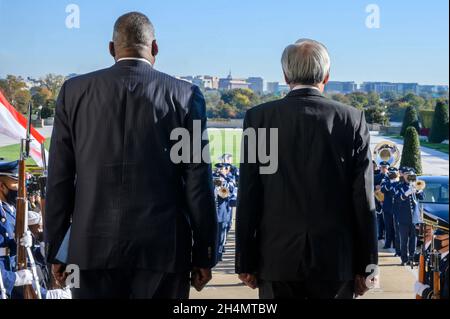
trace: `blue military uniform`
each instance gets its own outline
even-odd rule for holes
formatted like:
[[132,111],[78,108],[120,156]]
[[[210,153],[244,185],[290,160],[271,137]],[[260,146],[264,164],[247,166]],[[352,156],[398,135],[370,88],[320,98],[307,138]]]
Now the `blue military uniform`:
[[17,246],[14,238],[15,224],[15,209],[10,205],[1,201],[0,202],[0,268],[4,285],[7,295],[11,297],[16,277],[14,270],[15,270],[15,261]]
[[383,217],[385,226],[386,238],[385,242],[384,249],[388,249],[395,245],[395,239],[394,216],[394,207],[395,187],[397,183],[394,181],[392,181],[387,177],[382,180],[381,186],[381,190],[384,195],[384,199],[382,207],[383,209]]
[[[233,175],[230,173],[225,176],[219,172],[215,172],[213,175],[214,178],[219,178],[223,180],[223,185],[221,186],[228,189],[229,196],[224,198],[219,195],[219,187],[215,187],[215,191],[216,207],[219,233],[218,231],[218,249],[217,253],[219,262],[222,258],[222,257],[225,250],[225,246],[228,233],[231,227],[232,219],[232,208],[230,202],[233,197],[235,185],[235,181]],[[230,165],[221,163],[215,166],[219,168],[223,165]]]
[[[385,237],[385,231],[384,220],[383,216],[382,203],[375,198],[376,209],[377,225],[378,240],[384,239]],[[382,181],[386,178],[386,174],[379,173],[374,175],[374,191],[376,186],[381,186]]]
[[420,222],[419,203],[417,201],[423,199],[423,192],[417,192],[407,196],[406,194],[410,188],[410,184],[405,181],[401,181],[397,186],[395,195],[399,202],[398,221],[400,233],[400,239],[401,257],[402,263],[407,263],[408,261],[412,261],[416,247],[416,232],[415,225]]
[[[23,299],[22,291],[14,288],[16,277],[15,271],[16,267],[17,243],[15,239],[16,210],[13,204],[15,203],[7,203],[0,200],[0,268],[4,286],[7,294],[12,299]],[[0,175],[8,176],[12,178],[17,178],[18,161],[14,162],[0,162]],[[41,287],[41,295],[45,298],[47,290]]]

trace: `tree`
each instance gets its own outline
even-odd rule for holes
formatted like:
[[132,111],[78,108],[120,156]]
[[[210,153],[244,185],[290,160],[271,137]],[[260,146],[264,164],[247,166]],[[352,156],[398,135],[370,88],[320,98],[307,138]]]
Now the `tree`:
[[410,126],[406,130],[404,140],[404,144],[401,159],[401,166],[404,166],[414,168],[417,174],[420,175],[422,174],[422,166],[420,149],[420,145],[419,136],[417,131],[415,127]]
[[408,93],[401,99],[402,101],[407,103],[411,106],[415,107],[417,109],[423,107],[424,103],[425,105],[425,100],[421,97],[412,93]]
[[380,95],[377,93],[375,92],[371,92],[367,94],[368,104],[369,105],[371,106],[375,106],[379,105],[380,99]]
[[408,106],[405,112],[401,132],[401,136],[405,136],[406,131],[408,127],[413,126],[416,130],[418,134],[420,129],[419,121],[416,108],[412,106]]
[[56,100],[59,94],[59,92],[65,80],[65,77],[61,75],[49,74],[48,74],[43,78],[41,78],[42,85],[46,87],[52,94],[51,98]]
[[22,91],[18,91],[15,95],[15,100],[14,105],[17,110],[22,113],[27,113],[28,107],[28,105],[31,100],[31,95],[28,90],[20,90]]
[[53,94],[48,88],[44,87],[38,87],[36,88],[32,88],[31,92],[32,91],[34,91],[34,93],[32,97],[34,107],[37,107],[46,105],[47,100],[51,99]]
[[437,101],[436,106],[433,118],[430,135],[428,140],[433,143],[440,143],[445,140],[449,139],[449,134],[448,130],[449,124],[449,113],[448,104],[442,101]]
[[21,112],[26,112],[26,106],[29,101],[30,95],[27,89],[26,84],[21,77],[17,77],[13,75],[7,75],[6,79],[0,79],[0,89],[6,98],[15,108]]
[[384,108],[380,106],[374,106],[365,109],[365,114],[366,122],[370,124],[374,124],[387,125],[389,124],[389,119],[386,112]]

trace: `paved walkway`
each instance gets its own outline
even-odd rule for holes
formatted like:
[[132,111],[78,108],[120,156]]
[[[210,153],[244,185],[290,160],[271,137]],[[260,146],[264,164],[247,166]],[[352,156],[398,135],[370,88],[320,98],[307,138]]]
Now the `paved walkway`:
[[[448,176],[449,170],[449,155],[439,151],[425,147],[421,147],[421,154],[423,170],[424,175],[443,175]],[[403,141],[401,140],[390,138],[383,136],[378,135],[376,132],[371,132],[371,146],[372,150],[378,143],[384,140],[389,140],[397,144],[401,152],[403,148]]]
[[[399,257],[394,257],[394,252],[380,249],[384,245],[384,241],[379,241],[380,252],[379,257],[380,274],[379,283],[379,288],[374,288],[364,295],[361,299],[414,299],[414,293],[413,288],[417,277],[417,270],[406,266],[400,266],[401,261]],[[190,296],[193,299],[258,299],[258,290],[253,290],[243,285],[234,272],[234,266],[235,234],[233,229],[229,235],[226,251],[223,261],[218,264],[213,270],[213,278],[209,285],[199,293],[192,288]]]

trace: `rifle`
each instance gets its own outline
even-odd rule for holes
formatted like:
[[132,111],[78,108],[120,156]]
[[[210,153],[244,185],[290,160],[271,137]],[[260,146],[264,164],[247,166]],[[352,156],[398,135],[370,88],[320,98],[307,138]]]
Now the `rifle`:
[[[426,226],[423,222],[420,226],[419,235],[422,239],[423,243],[422,243],[420,255],[419,259],[418,276],[418,281],[423,284],[425,283],[425,277],[426,273],[425,264],[425,257],[426,253],[425,244],[425,228]],[[421,295],[416,295],[416,299],[423,299]],[[422,213],[423,215],[423,210]]]
[[[17,246],[17,270],[27,269],[27,248],[22,246],[20,242],[21,237],[28,231],[28,203],[26,183],[26,177],[25,164],[26,160],[29,156],[30,150],[30,144],[31,140],[30,136],[31,124],[31,113],[32,105],[30,101],[28,108],[28,112],[26,138],[21,140],[19,164],[19,172],[18,195],[16,205],[16,221],[15,234]],[[32,285],[27,285],[23,286],[23,293],[24,299],[41,299],[40,290],[39,279],[33,274],[35,285],[36,283],[36,291],[34,290]]]
[[440,299],[440,289],[441,291],[440,282],[440,254],[438,251],[434,250],[431,256],[431,263],[433,274],[433,295],[432,299]]
[[[41,208],[40,206],[41,211],[42,221],[46,220],[45,219],[45,215],[46,197],[46,192],[47,172],[47,165],[46,152],[44,144],[41,144],[41,152],[43,167],[43,172],[41,176],[39,176],[40,197],[41,199]],[[42,227],[44,227],[43,224]]]
[[4,284],[2,274],[0,269],[0,299],[7,299],[6,290]]

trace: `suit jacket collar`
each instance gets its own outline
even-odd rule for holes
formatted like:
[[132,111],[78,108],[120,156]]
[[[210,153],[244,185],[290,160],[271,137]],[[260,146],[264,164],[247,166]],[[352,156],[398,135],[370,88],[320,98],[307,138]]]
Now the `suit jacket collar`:
[[317,90],[312,88],[305,88],[303,89],[299,89],[290,91],[287,95],[286,97],[308,96],[318,96],[323,97],[323,94],[319,93],[321,92]]

